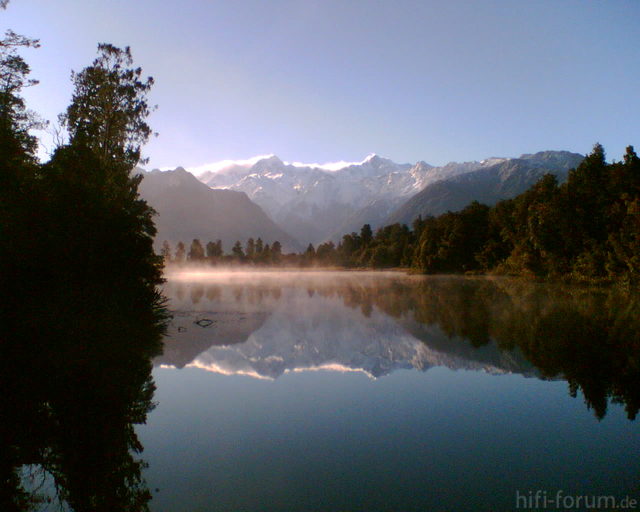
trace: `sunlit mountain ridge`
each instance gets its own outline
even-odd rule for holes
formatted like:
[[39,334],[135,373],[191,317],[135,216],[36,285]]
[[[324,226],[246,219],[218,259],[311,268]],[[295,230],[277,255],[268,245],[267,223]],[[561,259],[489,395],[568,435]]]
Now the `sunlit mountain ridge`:
[[358,163],[343,162],[322,166],[315,164],[287,163],[274,154],[240,161],[227,161],[209,171],[201,171],[197,178],[181,167],[165,172],[155,170],[145,174],[140,193],[159,213],[157,222],[159,230],[158,240],[182,241],[188,243],[194,238],[209,240],[222,239],[227,249],[237,240],[244,242],[250,237],[261,238],[269,244],[278,239],[287,250],[298,250],[310,243],[316,244],[330,240],[338,243],[344,234],[359,230],[365,224],[370,224],[373,229],[397,222],[410,225],[417,216],[437,215],[444,212],[460,210],[474,200],[491,205],[522,193],[547,173],[555,174],[560,182],[565,180],[569,170],[576,167],[583,159],[582,155],[565,151],[545,151],[514,158],[491,157],[484,160],[460,163],[452,162],[436,168],[424,162],[399,164],[373,153]]
[[[436,168],[423,161],[412,164],[399,164],[376,154],[371,154],[361,162],[330,170],[312,165],[288,164],[273,154],[250,164],[232,165],[214,172],[204,172],[198,178],[214,189],[221,188],[245,192],[250,199],[260,205],[273,220],[302,244],[323,242],[330,239],[338,242],[343,234],[359,230],[366,222],[375,229],[400,216],[403,222],[410,224],[418,214],[436,214],[442,211],[459,209],[475,198],[492,204],[501,199],[513,197],[535,183],[546,172],[551,172],[563,179],[568,169],[576,166],[583,159],[582,155],[561,151],[546,151],[515,158],[501,158],[493,157],[480,161],[458,163],[454,162]],[[433,192],[438,209],[429,210],[430,203],[417,213],[403,204],[435,183],[447,183],[451,180],[465,191],[457,194],[467,202],[460,207],[460,200],[448,201],[451,194],[446,186]],[[474,173],[467,185],[461,177]],[[509,170],[509,176],[505,176],[505,169]],[[495,174],[500,176],[496,183]]]

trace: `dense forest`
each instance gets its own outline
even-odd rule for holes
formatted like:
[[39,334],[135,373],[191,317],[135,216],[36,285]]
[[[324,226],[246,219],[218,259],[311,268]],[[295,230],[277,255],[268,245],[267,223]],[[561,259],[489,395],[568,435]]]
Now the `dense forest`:
[[18,51],[38,47],[38,41],[8,31],[0,43],[0,308],[0,443],[0,509],[5,511],[38,509],[56,499],[77,511],[147,510],[151,495],[141,474],[145,463],[136,455],[143,450],[132,425],[143,422],[153,406],[152,358],[160,353],[168,313],[156,285],[162,282],[162,259],[153,253],[153,210],[137,196],[138,179],[129,173],[140,159],[140,148],[151,132],[145,121],[150,109],[145,98],[153,80],[141,78],[141,70],[134,67],[130,51],[101,43],[94,63],[71,76],[75,91],[68,109],[60,116],[62,138],[48,162],[41,164],[36,156],[37,140],[29,131],[44,124],[26,107],[21,90],[38,82],[28,78],[30,68]]
[[173,250],[167,241],[163,244],[162,255],[167,262],[243,263],[261,265],[323,266],[379,268],[410,268],[423,273],[496,273],[549,279],[568,278],[579,280],[620,280],[637,283],[640,278],[640,160],[630,145],[621,162],[606,163],[603,146],[596,144],[593,150],[578,167],[570,172],[567,182],[559,184],[553,175],[548,174],[526,192],[512,199],[502,201],[492,207],[475,202],[458,212],[449,212],[436,217],[417,218],[411,227],[399,224],[388,225],[373,233],[370,225],[365,224],[360,231],[344,235],[337,245],[330,241],[314,247],[311,243],[301,254],[282,254],[280,243],[274,242],[272,246],[250,239],[244,247],[237,241],[229,254],[225,254],[220,241],[208,242],[204,248],[199,240],[194,240],[188,249],[181,241]]

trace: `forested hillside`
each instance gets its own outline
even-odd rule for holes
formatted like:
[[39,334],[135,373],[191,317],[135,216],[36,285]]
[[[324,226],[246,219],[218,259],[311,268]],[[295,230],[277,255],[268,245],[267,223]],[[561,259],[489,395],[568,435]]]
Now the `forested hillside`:
[[566,183],[559,185],[554,175],[546,175],[530,189],[513,199],[499,202],[492,208],[474,201],[459,213],[448,212],[437,217],[417,218],[410,229],[406,225],[395,224],[381,228],[372,239],[367,231],[345,235],[334,253],[343,264],[380,267],[393,266],[408,266],[426,273],[474,272],[492,272],[543,277],[572,276],[578,278],[622,278],[637,281],[640,276],[640,160],[630,145],[621,162],[606,163],[603,147],[598,144],[576,169],[570,172]]
[[[410,226],[398,223],[388,225],[374,232],[366,223],[359,232],[346,233],[337,245],[330,241],[314,246],[310,244],[303,253],[256,258],[249,245],[246,252],[238,242],[225,262],[385,268],[402,267],[425,273],[498,273],[543,278],[572,278],[580,280],[612,279],[638,282],[640,277],[640,161],[632,146],[628,147],[622,161],[607,164],[603,147],[597,143],[592,152],[574,169],[570,171],[566,182],[561,185],[553,174],[546,174],[533,186],[515,198],[501,201],[491,207],[474,201],[460,211],[415,219]],[[180,258],[186,259],[184,246]]]

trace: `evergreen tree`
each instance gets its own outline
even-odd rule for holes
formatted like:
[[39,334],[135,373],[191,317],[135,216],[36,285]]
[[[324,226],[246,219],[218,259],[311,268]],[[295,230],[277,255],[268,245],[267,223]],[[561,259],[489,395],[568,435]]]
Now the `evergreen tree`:
[[171,248],[170,244],[167,240],[163,240],[162,246],[160,254],[162,257],[165,263],[167,263],[171,262]]
[[246,246],[246,254],[247,258],[251,261],[253,261],[255,257],[255,243],[254,239],[250,237],[247,241]]
[[194,239],[191,244],[188,256],[189,261],[193,261],[197,262],[199,261],[203,261],[205,256],[205,252],[203,247],[199,239]]
[[129,47],[121,49],[109,44],[98,44],[99,57],[91,65],[80,72],[71,74],[75,89],[72,101],[64,117],[72,143],[90,148],[100,162],[123,170],[128,173],[140,161],[140,148],[148,139],[152,132],[145,120],[151,111],[146,96],[153,84],[153,78],[142,79],[142,69],[131,67],[133,63],[132,55]]
[[567,183],[567,193],[574,212],[574,223],[580,228],[582,236],[593,240],[602,240],[606,227],[603,222],[604,218],[604,208],[608,198],[609,178],[604,149],[600,144],[596,144],[591,152],[574,171],[570,172]]
[[181,241],[179,241],[176,247],[175,256],[174,255],[174,260],[179,263],[183,263],[185,260],[186,255],[186,251],[184,243]]
[[338,248],[338,252],[340,256],[341,264],[348,267],[354,265],[354,257],[360,249],[362,244],[360,236],[357,233],[353,232],[350,234],[345,234]]
[[9,30],[0,42],[0,241],[2,245],[0,252],[0,288],[4,291],[0,295],[10,297],[14,286],[19,287],[23,276],[46,271],[40,264],[35,256],[40,250],[37,245],[47,232],[43,225],[45,199],[36,179],[39,171],[35,155],[37,140],[27,132],[37,124],[35,116],[28,111],[21,95],[23,88],[35,85],[37,81],[29,79],[30,68],[18,53],[21,48],[38,47],[38,41],[24,37]]
[[207,258],[213,263],[217,262],[223,255],[222,244],[222,240],[218,240],[215,242],[208,242],[206,246],[206,250]]
[[38,40],[25,37],[8,30],[0,43],[0,153],[3,159],[3,163],[9,164],[13,159],[35,161],[35,151],[37,147],[37,139],[28,133],[30,129],[42,127],[43,124],[35,114],[27,109],[24,100],[20,95],[23,88],[38,84],[37,80],[27,78],[30,72],[30,67],[17,52],[19,48],[36,48],[40,46]]
[[314,247],[313,244],[309,243],[306,250],[305,251],[302,255],[301,262],[304,265],[308,266],[313,264],[316,256],[316,252]]
[[360,237],[364,246],[368,246],[371,243],[373,236],[372,230],[370,224],[364,224],[362,228],[361,227]]
[[334,243],[331,241],[329,241],[319,245],[316,251],[316,257],[319,262],[324,265],[331,265],[335,263],[336,255],[336,249]]
[[236,242],[232,248],[232,255],[235,260],[240,261],[238,262],[244,261],[245,257],[245,255],[243,251],[241,242],[240,241],[236,241]]
[[268,265],[272,263],[272,250],[269,244],[267,242],[264,247],[261,255],[260,262],[263,264]]
[[271,250],[272,260],[273,263],[276,264],[280,263],[281,258],[282,254],[282,247],[280,242],[276,240],[276,241],[273,242]]
[[[83,111],[83,117],[67,115],[70,143],[57,149],[51,161],[41,168],[34,161],[35,142],[26,131],[33,125],[17,92],[28,83],[15,77],[26,77],[29,68],[7,49],[20,40],[14,38],[0,49],[0,136],[0,238],[3,244],[0,253],[0,314],[3,335],[1,361],[29,360],[31,370],[28,385],[36,416],[20,419],[21,429],[26,423],[42,430],[30,431],[26,450],[19,435],[6,440],[15,468],[28,463],[45,467],[54,481],[56,490],[73,510],[146,510],[151,496],[140,473],[144,464],[133,455],[142,450],[132,424],[143,422],[152,406],[153,385],[150,359],[159,354],[166,311],[156,286],[161,282],[162,258],[154,253],[152,211],[137,195],[138,179],[128,175],[145,139],[145,110],[132,105],[127,86],[112,95],[110,109],[117,118],[120,111],[128,111],[129,123],[115,124],[97,108],[85,108],[84,103],[103,96],[110,85],[99,79],[100,73],[86,74],[84,94],[78,86],[68,112]],[[84,126],[102,127],[109,145],[107,150],[84,132]],[[48,327],[43,334],[29,326],[34,317]],[[7,418],[7,400],[0,400],[0,417]],[[6,234],[26,233],[6,244]],[[15,387],[11,401],[25,394]],[[129,73],[122,60],[119,73]],[[15,197],[15,202],[4,202],[5,195]],[[11,297],[10,314],[4,297]],[[9,482],[2,466],[3,484]]]
[[131,172],[139,159],[141,146],[148,138],[151,131],[145,120],[149,113],[146,96],[153,80],[140,81],[141,68],[132,68],[132,57],[129,48],[122,50],[106,43],[97,46],[99,55],[92,65],[72,75],[75,88],[71,104],[64,117],[69,134],[69,143],[57,149],[45,170],[46,184],[52,192],[54,211],[50,220],[65,228],[66,240],[56,240],[66,245],[66,249],[58,251],[74,261],[74,265],[62,260],[61,265],[73,270],[76,278],[93,279],[105,274],[104,268],[118,268],[120,280],[134,279],[146,289],[151,301],[159,300],[154,286],[162,282],[162,259],[153,252],[153,239],[156,233],[153,217],[154,211],[138,194],[138,187],[142,177]]

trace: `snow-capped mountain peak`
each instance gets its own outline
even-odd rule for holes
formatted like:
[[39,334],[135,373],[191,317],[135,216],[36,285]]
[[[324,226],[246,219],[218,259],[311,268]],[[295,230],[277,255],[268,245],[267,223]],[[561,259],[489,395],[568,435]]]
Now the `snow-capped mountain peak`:
[[251,168],[252,173],[258,173],[262,170],[271,170],[281,167],[285,165],[279,157],[275,155],[269,155],[271,156],[262,159],[255,163]]
[[375,162],[384,159],[375,153],[370,153],[362,162],[362,164]]
[[[198,178],[212,188],[225,188],[244,192],[267,212],[269,216],[303,244],[323,242],[331,238],[336,240],[343,234],[360,228],[364,222],[371,224],[374,229],[380,226],[390,213],[411,197],[433,183],[483,169],[487,169],[516,159],[492,157],[485,160],[459,163],[452,162],[436,168],[421,160],[415,164],[399,164],[376,153],[371,153],[359,163],[339,162],[328,164],[307,164],[284,161],[274,154],[233,162],[215,171],[202,173]],[[573,165],[575,155],[565,152],[547,151],[529,155],[521,155],[520,160],[528,160],[531,166],[566,165]]]

